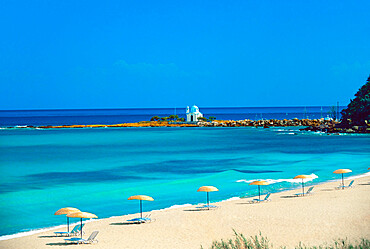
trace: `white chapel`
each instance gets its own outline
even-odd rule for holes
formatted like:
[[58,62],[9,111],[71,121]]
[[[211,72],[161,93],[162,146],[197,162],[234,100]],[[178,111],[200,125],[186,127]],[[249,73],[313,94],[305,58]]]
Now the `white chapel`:
[[186,111],[187,122],[194,122],[198,121],[199,116],[200,117],[203,117],[203,115],[200,111],[199,113],[199,108],[195,105],[194,104],[191,108],[191,110],[190,111],[189,106],[187,106]]

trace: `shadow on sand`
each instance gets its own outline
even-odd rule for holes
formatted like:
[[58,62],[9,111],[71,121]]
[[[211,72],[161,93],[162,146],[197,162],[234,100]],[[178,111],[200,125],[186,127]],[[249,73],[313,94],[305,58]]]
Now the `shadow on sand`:
[[322,189],[319,191],[334,191],[336,189]]
[[56,237],[60,238],[58,237],[62,238],[64,237],[65,238],[69,238],[67,236],[63,236],[49,235],[46,235],[42,236],[38,236],[38,238],[58,238]]
[[[127,222],[114,222],[116,223],[111,223],[108,225],[120,225],[124,226],[129,225],[137,225],[146,224],[146,222],[139,223]],[[150,223],[149,221],[148,223]]]
[[216,209],[214,208],[209,209],[205,208],[201,208],[197,209],[186,209],[182,211],[188,212],[192,212],[207,211],[211,211]]
[[285,196],[280,196],[280,198],[295,198],[300,197],[302,196],[291,195],[287,195]]
[[69,243],[61,242],[58,242],[54,243],[48,243],[45,245],[52,246],[66,246],[75,245],[79,245],[76,243]]

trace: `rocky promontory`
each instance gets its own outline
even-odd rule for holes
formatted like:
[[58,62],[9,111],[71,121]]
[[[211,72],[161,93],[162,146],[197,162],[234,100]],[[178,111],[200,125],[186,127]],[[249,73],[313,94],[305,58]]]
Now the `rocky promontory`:
[[120,127],[244,127],[262,127],[260,128],[278,127],[301,126],[316,127],[323,126],[321,127],[327,126],[331,127],[337,124],[335,121],[320,119],[300,119],[296,118],[294,119],[286,119],[280,120],[276,119],[260,120],[251,120],[247,119],[243,120],[221,120],[205,121],[201,121],[194,123],[181,122],[169,121],[145,121],[133,123],[112,124],[108,125],[101,124],[85,125],[62,125],[54,126],[50,125],[44,126],[33,126],[11,127],[8,128],[25,128],[48,129],[78,128],[97,128]]

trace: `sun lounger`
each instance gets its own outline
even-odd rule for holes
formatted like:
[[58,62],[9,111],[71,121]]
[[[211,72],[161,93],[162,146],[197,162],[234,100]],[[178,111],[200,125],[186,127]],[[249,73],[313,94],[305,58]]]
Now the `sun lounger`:
[[[309,195],[312,194],[312,191],[314,187],[312,185],[307,191],[305,194],[305,195]],[[304,194],[300,193],[298,193],[293,195],[297,196],[301,196]]]
[[141,223],[148,223],[154,221],[150,218],[151,214],[147,215],[146,217],[140,218],[136,218],[128,220],[127,221],[127,222],[140,224]]
[[352,180],[349,184],[348,186],[343,185],[345,186],[341,185],[336,188],[338,189],[345,188],[349,188],[353,187],[354,180]]
[[97,235],[100,232],[98,231],[94,231],[89,237],[88,239],[76,238],[74,238],[64,239],[66,244],[68,242],[74,243],[81,244],[79,243],[89,244],[94,242],[98,242],[99,241],[95,239]]
[[258,203],[267,201],[271,201],[269,198],[271,194],[272,193],[268,193],[265,197],[265,198],[261,200],[259,199],[253,199],[252,203],[253,202],[257,202]]
[[[57,235],[63,236],[64,235],[69,236],[73,235],[76,236],[80,234],[81,229],[81,225],[77,225],[69,232],[53,232]],[[83,223],[82,227],[84,225]]]
[[201,209],[206,208],[220,208],[218,206],[212,205],[203,205],[195,208]]

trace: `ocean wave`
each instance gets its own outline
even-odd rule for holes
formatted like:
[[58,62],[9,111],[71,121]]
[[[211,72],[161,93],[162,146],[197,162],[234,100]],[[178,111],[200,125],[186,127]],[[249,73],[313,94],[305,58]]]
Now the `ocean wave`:
[[187,204],[173,205],[169,207],[157,210],[159,211],[163,211],[173,209],[179,208],[192,206],[192,204],[188,204],[190,203]]
[[351,176],[345,179],[353,180],[351,179],[356,179],[367,176],[370,176],[370,172],[365,173],[360,175]]
[[[270,184],[278,183],[282,182],[297,183],[301,183],[302,181],[302,179],[253,179],[251,180],[242,179],[235,181],[238,182],[251,183],[251,182],[259,180],[263,180],[269,183]],[[303,182],[308,182],[318,178],[319,177],[315,174],[313,173],[309,175],[312,177],[310,178],[304,179]]]
[[[66,225],[57,225],[59,226],[50,227],[46,228],[36,229],[28,231],[16,233],[17,234],[6,235],[0,236],[0,241],[2,240],[6,240],[16,238],[27,236],[39,233],[56,229],[59,229],[66,228]],[[71,222],[70,226],[74,225]]]
[[225,202],[230,201],[239,200],[242,198],[238,197],[233,197],[229,198],[218,202]]
[[[5,240],[13,239],[40,233],[49,231],[57,229],[63,230],[61,229],[66,229],[67,226],[65,225],[57,225],[59,226],[55,226],[44,228],[34,229],[13,234],[0,236],[0,241]],[[102,220],[100,219],[89,219],[91,220],[87,220],[83,221],[83,224],[88,223],[95,221]],[[80,221],[77,221],[79,222],[70,223],[70,228],[76,225],[80,225]]]

